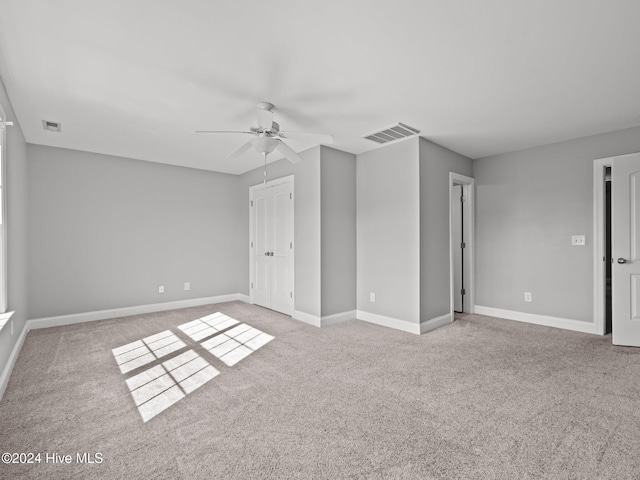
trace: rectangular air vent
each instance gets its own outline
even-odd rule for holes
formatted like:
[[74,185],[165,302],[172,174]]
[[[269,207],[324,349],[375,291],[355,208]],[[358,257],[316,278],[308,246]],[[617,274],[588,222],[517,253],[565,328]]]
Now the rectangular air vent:
[[402,123],[398,123],[394,125],[372,133],[363,137],[363,138],[382,144],[412,136],[418,135],[421,131]]
[[51,132],[61,132],[61,124],[57,122],[42,120],[43,126],[44,129]]

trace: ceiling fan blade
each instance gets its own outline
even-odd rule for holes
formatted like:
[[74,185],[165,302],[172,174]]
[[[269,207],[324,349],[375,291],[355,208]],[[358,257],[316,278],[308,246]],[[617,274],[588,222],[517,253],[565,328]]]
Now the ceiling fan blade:
[[259,106],[256,108],[258,125],[262,129],[267,130],[271,130],[273,123],[273,115],[274,115],[273,111],[268,109],[262,108]]
[[238,158],[253,146],[253,142],[254,140],[252,139],[242,145],[236,150],[227,156],[226,158],[230,160],[235,160]]
[[294,151],[294,150],[281,140],[280,140],[276,149],[280,151],[291,163],[299,163],[303,158]]
[[220,134],[218,133],[227,134],[250,134],[255,135],[255,133],[250,131],[195,131],[192,133],[215,133]]
[[282,138],[293,139],[297,139],[316,143],[327,144],[332,144],[334,140],[332,135],[327,134],[323,134],[300,132],[293,132],[289,131],[287,132],[279,132],[279,136]]

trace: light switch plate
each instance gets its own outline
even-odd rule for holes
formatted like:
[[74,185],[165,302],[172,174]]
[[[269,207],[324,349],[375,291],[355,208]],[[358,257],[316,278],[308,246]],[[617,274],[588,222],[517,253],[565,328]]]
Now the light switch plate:
[[571,241],[572,246],[585,246],[586,244],[586,239],[585,235],[573,235],[572,238],[572,243]]

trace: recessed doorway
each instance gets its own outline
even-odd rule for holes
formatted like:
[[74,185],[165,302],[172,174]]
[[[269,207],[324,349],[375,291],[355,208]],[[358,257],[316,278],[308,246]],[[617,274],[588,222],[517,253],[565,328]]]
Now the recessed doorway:
[[474,178],[451,172],[449,178],[449,190],[450,266],[451,315],[454,319],[454,313],[473,313],[475,304],[474,295]]

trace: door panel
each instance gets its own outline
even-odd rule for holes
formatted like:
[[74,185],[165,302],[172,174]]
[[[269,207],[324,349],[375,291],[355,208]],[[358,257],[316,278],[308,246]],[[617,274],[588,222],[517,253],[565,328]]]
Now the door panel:
[[271,290],[271,309],[290,315],[293,313],[292,290],[289,284],[289,269],[287,265],[283,265],[273,264],[273,286]]
[[291,206],[290,191],[289,185],[285,185],[274,187],[273,198],[274,215],[273,222],[273,246],[274,256],[280,257],[287,256],[290,249],[289,244],[292,240],[289,227],[291,220],[290,211],[292,210]]
[[640,230],[640,220],[639,216],[640,212],[640,199],[638,196],[640,193],[640,171],[637,171],[630,175],[630,189],[629,198],[630,220],[630,234],[629,238],[631,257],[634,261],[638,261],[638,254],[640,251]]
[[638,321],[640,320],[640,275],[632,275],[631,280],[631,284],[632,286],[631,291],[631,320]]
[[640,260],[638,256],[640,249],[640,154],[633,154],[614,158],[612,167],[613,201],[612,217],[613,221],[613,296],[613,325],[612,340],[615,345],[640,346]]

